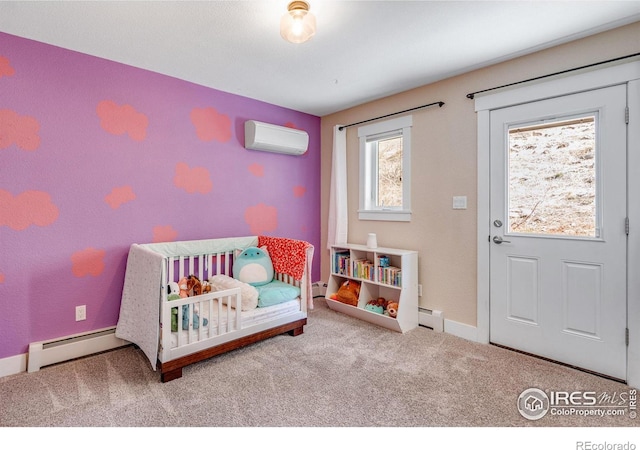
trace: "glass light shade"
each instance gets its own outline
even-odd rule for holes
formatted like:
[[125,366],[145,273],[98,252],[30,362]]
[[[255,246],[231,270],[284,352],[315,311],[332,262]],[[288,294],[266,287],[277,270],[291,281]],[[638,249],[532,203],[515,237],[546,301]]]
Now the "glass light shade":
[[302,43],[308,40],[315,34],[316,28],[316,20],[314,15],[308,11],[309,5],[303,1],[294,1],[289,4],[288,11],[282,16],[280,26],[280,35],[286,40],[293,43]]

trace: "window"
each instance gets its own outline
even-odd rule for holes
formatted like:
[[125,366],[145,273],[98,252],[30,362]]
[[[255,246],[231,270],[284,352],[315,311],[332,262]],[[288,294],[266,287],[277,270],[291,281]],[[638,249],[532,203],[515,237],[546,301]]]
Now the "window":
[[410,173],[411,136],[412,117],[408,116],[361,127],[357,130],[360,142],[360,188],[359,219],[366,220],[410,221],[411,215],[410,188],[411,190]]
[[508,232],[513,233],[600,238],[600,214],[597,136],[597,115],[593,113],[548,122],[510,127],[508,131],[509,154],[508,213]]

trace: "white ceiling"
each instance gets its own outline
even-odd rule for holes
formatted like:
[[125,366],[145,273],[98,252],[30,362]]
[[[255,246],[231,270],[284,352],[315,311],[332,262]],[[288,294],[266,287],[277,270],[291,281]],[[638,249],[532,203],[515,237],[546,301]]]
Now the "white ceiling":
[[0,31],[28,38],[161,73],[206,86],[321,116],[504,60],[640,20],[640,1],[365,1],[309,0],[317,19],[317,34],[305,44],[290,44],[279,37],[279,21],[289,0],[228,1],[0,1]]

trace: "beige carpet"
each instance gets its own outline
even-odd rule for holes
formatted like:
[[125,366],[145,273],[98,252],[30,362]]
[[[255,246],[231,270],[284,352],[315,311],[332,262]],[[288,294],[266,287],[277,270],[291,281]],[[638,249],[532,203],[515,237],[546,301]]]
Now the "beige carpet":
[[560,417],[549,414],[535,422],[521,417],[516,406],[518,397],[526,388],[535,387],[549,391],[592,391],[611,394],[628,392],[628,386],[562,366],[493,346],[474,343],[422,327],[402,335],[329,310],[322,299],[316,299],[316,309],[311,312],[304,334],[297,337],[283,335],[186,368],[183,378],[163,384],[139,350],[132,346],[45,368],[33,374],[26,373],[0,378],[0,427],[416,427],[618,427],[637,426],[638,422],[627,417]]

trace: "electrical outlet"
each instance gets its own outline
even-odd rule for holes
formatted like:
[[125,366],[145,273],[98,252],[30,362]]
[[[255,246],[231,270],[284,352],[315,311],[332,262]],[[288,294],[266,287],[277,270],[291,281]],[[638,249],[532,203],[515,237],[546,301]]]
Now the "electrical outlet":
[[75,312],[75,320],[77,321],[81,321],[86,320],[86,305],[80,305],[82,306],[77,306]]

